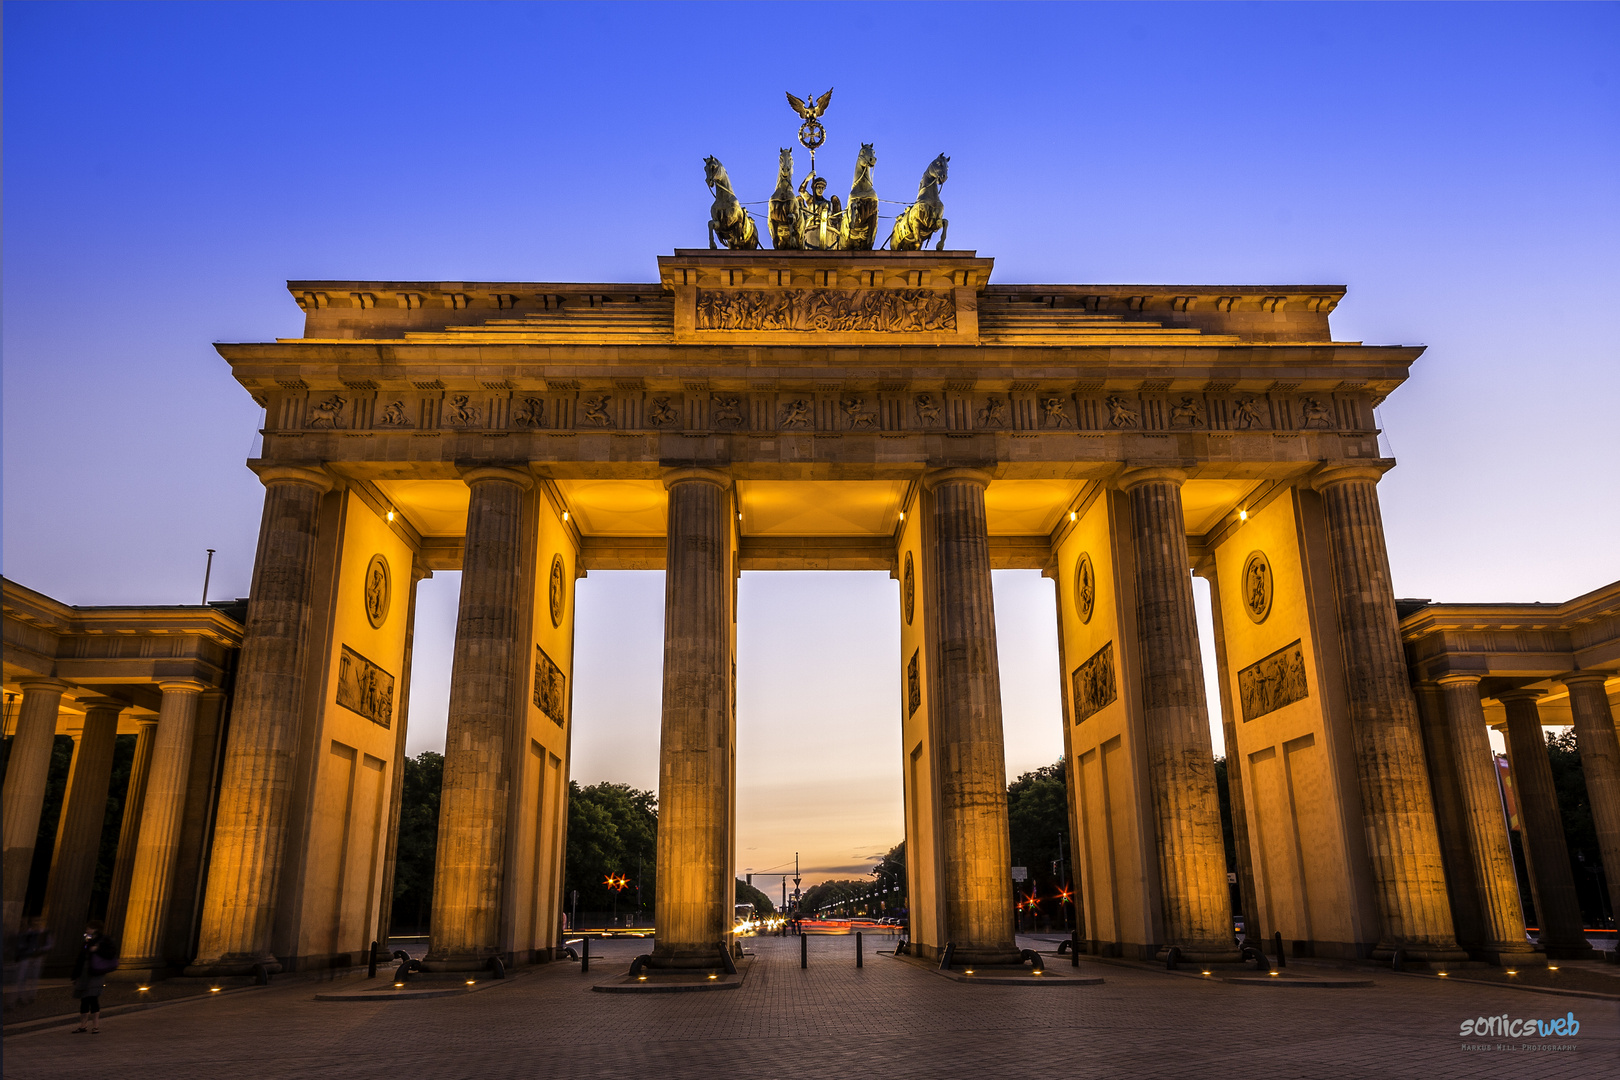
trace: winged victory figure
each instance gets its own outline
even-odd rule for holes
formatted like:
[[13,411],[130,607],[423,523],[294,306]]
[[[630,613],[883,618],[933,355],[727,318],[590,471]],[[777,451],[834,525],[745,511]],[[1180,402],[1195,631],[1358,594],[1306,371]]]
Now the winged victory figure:
[[796,113],[804,120],[815,120],[825,113],[833,91],[830,89],[818,98],[808,94],[814,104],[808,104],[803,100],[790,93],[786,94],[787,100]]

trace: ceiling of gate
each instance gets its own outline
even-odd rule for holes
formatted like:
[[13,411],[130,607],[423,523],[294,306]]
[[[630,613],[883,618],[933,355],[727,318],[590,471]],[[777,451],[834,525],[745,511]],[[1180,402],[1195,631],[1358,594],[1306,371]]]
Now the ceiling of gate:
[[[908,480],[819,481],[738,480],[742,534],[765,537],[868,537],[893,535],[908,496]],[[560,479],[555,482],[574,523],[585,536],[651,537],[664,535],[667,498],[662,481],[650,479]],[[1009,479],[992,482],[985,495],[988,532],[993,536],[1048,536],[1082,494],[1083,480]],[[383,479],[375,483],[389,501],[424,536],[461,536],[465,530],[469,491],[462,481],[449,479]],[[1183,504],[1188,534],[1200,535],[1208,531],[1256,486],[1249,479],[1194,479],[1183,486]]]

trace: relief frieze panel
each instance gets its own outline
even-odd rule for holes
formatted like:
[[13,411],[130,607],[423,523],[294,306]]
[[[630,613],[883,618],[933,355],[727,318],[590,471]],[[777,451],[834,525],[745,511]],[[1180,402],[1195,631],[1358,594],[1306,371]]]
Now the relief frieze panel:
[[1239,691],[1243,720],[1247,722],[1306,698],[1308,690],[1301,640],[1296,641],[1241,670],[1238,675]]
[[957,324],[955,299],[952,293],[932,290],[886,290],[788,289],[784,290],[699,290],[696,299],[695,329],[702,331],[876,332],[895,333],[956,332]]
[[1108,641],[1072,673],[1072,689],[1075,724],[1079,724],[1117,699],[1117,682],[1115,673],[1112,642]]
[[390,728],[395,684],[394,676],[346,645],[342,645],[336,691],[336,703],[358,714],[385,728]]

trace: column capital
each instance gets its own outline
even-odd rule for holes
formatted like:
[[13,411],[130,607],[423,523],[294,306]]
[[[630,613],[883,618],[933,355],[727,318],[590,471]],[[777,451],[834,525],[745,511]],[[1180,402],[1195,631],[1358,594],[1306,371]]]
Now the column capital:
[[1529,688],[1517,688],[1497,692],[1492,695],[1499,701],[1505,703],[1512,701],[1527,701],[1534,702],[1545,695],[1545,691]]
[[680,483],[691,481],[701,481],[714,484],[724,490],[729,490],[732,485],[732,479],[729,474],[716,470],[698,467],[672,469],[666,472],[662,479],[666,490]]
[[955,467],[932,471],[925,474],[921,481],[926,490],[932,491],[942,484],[951,483],[972,483],[984,490],[992,482],[993,476],[988,470],[964,467]]
[[92,711],[108,711],[121,712],[131,707],[127,702],[114,698],[98,696],[80,697],[77,702],[86,708],[87,712]]
[[1477,687],[1482,680],[1482,675],[1467,673],[1452,673],[1437,676],[1432,682],[1442,686],[1455,685],[1461,686],[1466,685]]
[[172,693],[190,693],[199,694],[210,687],[205,682],[192,678],[175,678],[162,680],[157,683],[160,690],[166,695]]
[[72,684],[50,677],[19,678],[17,684],[25,693],[31,690],[40,693],[49,693],[62,694],[72,689]]
[[529,490],[535,482],[531,474],[514,468],[495,466],[473,466],[459,468],[460,478],[470,486],[476,482],[488,480],[499,480],[515,484],[525,491]]
[[1188,478],[1187,473],[1184,469],[1168,466],[1149,466],[1125,469],[1116,479],[1115,484],[1119,490],[1128,492],[1137,487],[1148,483],[1159,482],[1171,483],[1179,488]]
[[1310,485],[1320,492],[1341,483],[1353,481],[1366,481],[1377,484],[1388,467],[1368,462],[1330,462],[1321,466],[1310,478]]
[[1607,683],[1608,679],[1616,677],[1620,673],[1597,670],[1583,670],[1581,671],[1574,671],[1557,678],[1557,681],[1568,687],[1574,685],[1595,683],[1601,687]]
[[320,493],[324,494],[332,489],[334,482],[330,476],[318,470],[295,466],[263,466],[256,470],[261,482],[267,486],[282,482],[299,483],[316,488]]

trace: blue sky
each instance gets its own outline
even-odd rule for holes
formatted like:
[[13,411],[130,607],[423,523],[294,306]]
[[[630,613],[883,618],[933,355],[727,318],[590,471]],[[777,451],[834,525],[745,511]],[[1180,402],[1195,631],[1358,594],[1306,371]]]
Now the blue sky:
[[[287,278],[651,280],[656,254],[705,241],[704,154],[721,157],[745,199],[765,198],[797,123],[781,97],[836,87],[820,169],[842,190],[860,141],[877,144],[879,196],[904,199],[935,153],[952,155],[945,198],[952,244],[995,257],[999,282],[1346,283],[1351,291],[1333,317],[1339,339],[1429,345],[1410,380],[1379,412],[1400,466],[1380,485],[1398,593],[1452,600],[1560,600],[1620,577],[1620,387],[1613,324],[1620,286],[1620,13],[1616,4],[1006,5],[4,4],[4,573],[71,603],[195,601],[206,547],[217,547],[213,596],[247,593],[262,489],[244,466],[260,415],[209,343],[297,335],[302,317],[282,287]],[[881,575],[748,575],[743,586],[742,808],[761,824],[758,847],[792,847],[789,822],[831,787],[848,795],[847,856],[863,855],[898,829],[898,679],[893,584]],[[654,784],[661,587],[655,575],[595,575],[582,584],[575,777]],[[997,576],[1011,772],[1054,759],[1059,732],[1050,586],[1030,574]],[[456,575],[424,584],[412,748],[441,744]],[[813,594],[835,598],[844,621],[793,635],[770,624]],[[788,709],[802,709],[823,734],[813,754],[786,740]]]

